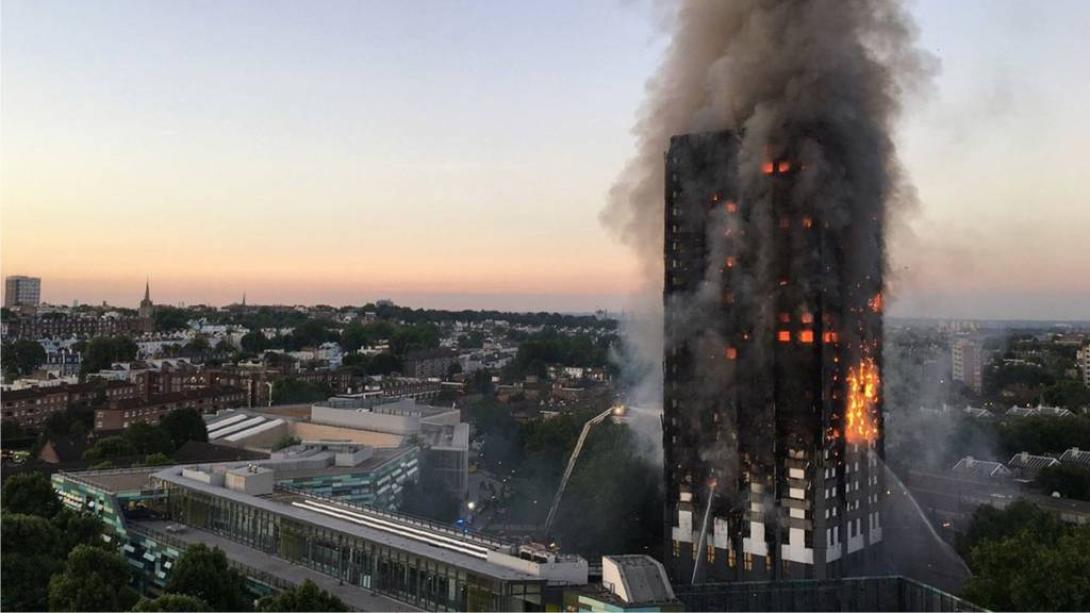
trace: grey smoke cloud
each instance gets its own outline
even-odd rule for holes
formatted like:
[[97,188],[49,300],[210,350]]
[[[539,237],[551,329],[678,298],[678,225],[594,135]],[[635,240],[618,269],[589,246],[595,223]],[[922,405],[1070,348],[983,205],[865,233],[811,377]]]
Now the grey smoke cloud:
[[[796,199],[823,202],[824,216],[859,253],[850,254],[865,262],[876,259],[885,270],[883,225],[891,211],[910,210],[916,194],[904,180],[891,137],[904,97],[925,85],[938,63],[913,46],[917,31],[902,3],[883,0],[732,0],[728,2],[689,1],[667,4],[662,8],[670,41],[659,68],[646,85],[647,96],[634,127],[637,149],[616,180],[600,219],[616,238],[633,249],[644,277],[643,290],[637,300],[633,319],[623,329],[628,347],[639,349],[637,370],[647,378],[638,385],[640,398],[659,399],[663,337],[661,313],[664,155],[672,134],[729,129],[741,133],[740,166],[754,171],[740,177],[743,193],[760,199],[760,182],[755,170],[773,147],[795,147],[798,157],[819,170],[800,182]],[[694,326],[700,326],[702,303],[718,299],[718,291],[693,300]],[[796,133],[800,125],[821,125],[824,132]],[[847,271],[848,276],[869,274],[863,268]],[[756,223],[769,223],[758,215]]]

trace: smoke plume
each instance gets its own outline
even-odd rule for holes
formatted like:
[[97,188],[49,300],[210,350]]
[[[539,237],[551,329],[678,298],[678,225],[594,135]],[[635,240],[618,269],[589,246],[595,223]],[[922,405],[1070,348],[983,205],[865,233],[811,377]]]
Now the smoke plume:
[[[915,26],[901,3],[885,0],[691,0],[667,5],[669,44],[660,67],[647,84],[647,95],[634,128],[637,150],[612,187],[600,220],[624,243],[632,248],[640,262],[644,284],[633,318],[622,328],[634,363],[622,365],[643,378],[635,387],[637,400],[647,405],[661,401],[661,366],[663,343],[670,344],[676,334],[692,339],[693,330],[714,330],[707,322],[720,298],[715,271],[708,271],[709,287],[691,297],[691,304],[671,306],[671,311],[692,313],[684,331],[662,329],[664,158],[671,135],[729,129],[739,135],[739,186],[744,198],[767,200],[758,171],[763,161],[789,155],[809,169],[794,189],[793,200],[815,204],[833,235],[843,239],[845,261],[838,278],[821,281],[844,304],[858,303],[850,293],[855,280],[869,276],[879,282],[886,267],[883,229],[891,214],[912,204],[913,191],[904,181],[891,136],[906,94],[917,89],[930,75],[935,61],[914,47]],[[758,293],[771,281],[759,273],[756,278],[740,280]],[[775,223],[759,210],[744,223]],[[768,232],[763,228],[754,228],[753,237]],[[709,241],[709,252],[716,254],[716,242]]]

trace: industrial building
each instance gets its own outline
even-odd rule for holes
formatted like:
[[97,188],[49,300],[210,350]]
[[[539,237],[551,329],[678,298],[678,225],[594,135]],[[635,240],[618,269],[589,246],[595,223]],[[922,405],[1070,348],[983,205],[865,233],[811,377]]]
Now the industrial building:
[[738,136],[728,131],[674,136],[665,159],[664,256],[664,462],[666,490],[666,565],[676,583],[836,578],[856,573],[874,559],[883,534],[880,514],[882,435],[880,387],[882,323],[881,219],[867,211],[871,203],[836,204],[860,209],[856,219],[815,196],[799,196],[804,169],[790,144],[760,160],[740,153]]

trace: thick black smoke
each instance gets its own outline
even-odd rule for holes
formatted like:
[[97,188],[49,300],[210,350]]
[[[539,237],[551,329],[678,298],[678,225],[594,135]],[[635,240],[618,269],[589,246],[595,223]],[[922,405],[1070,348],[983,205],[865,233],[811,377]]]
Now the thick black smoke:
[[[671,135],[729,129],[741,135],[739,160],[741,192],[759,202],[768,182],[761,181],[760,166],[766,159],[790,156],[808,168],[795,186],[794,201],[814,203],[833,233],[844,241],[847,260],[836,278],[823,280],[835,294],[849,292],[859,278],[881,276],[885,267],[884,226],[891,213],[910,204],[912,191],[904,183],[891,134],[905,95],[926,81],[935,62],[914,47],[916,28],[901,3],[884,0],[695,0],[668,5],[671,40],[663,62],[647,86],[647,97],[634,130],[638,148],[611,190],[609,203],[601,215],[602,222],[635,251],[641,264],[646,290],[636,306],[637,319],[624,327],[629,347],[637,349],[644,383],[635,392],[635,398],[646,406],[661,398],[662,317],[661,313],[664,159]],[[720,300],[719,288],[711,287],[694,298],[692,328],[713,329],[700,321],[702,313],[715,313],[711,303]],[[754,291],[775,280],[752,279]],[[751,218],[761,223],[771,222],[758,213]],[[858,302],[853,296],[841,296],[845,304]]]

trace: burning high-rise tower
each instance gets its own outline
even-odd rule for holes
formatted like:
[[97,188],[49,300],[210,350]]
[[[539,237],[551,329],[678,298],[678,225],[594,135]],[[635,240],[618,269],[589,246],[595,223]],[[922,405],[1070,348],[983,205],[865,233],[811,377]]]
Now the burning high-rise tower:
[[822,578],[848,575],[873,560],[883,532],[880,514],[882,425],[880,394],[883,250],[881,205],[860,200],[867,192],[845,194],[832,189],[830,157],[849,146],[821,120],[770,131],[762,148],[747,147],[747,139],[729,130],[672,137],[665,162],[664,405],[663,427],[667,509],[667,564],[677,582],[788,578]]

